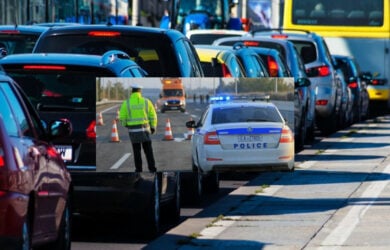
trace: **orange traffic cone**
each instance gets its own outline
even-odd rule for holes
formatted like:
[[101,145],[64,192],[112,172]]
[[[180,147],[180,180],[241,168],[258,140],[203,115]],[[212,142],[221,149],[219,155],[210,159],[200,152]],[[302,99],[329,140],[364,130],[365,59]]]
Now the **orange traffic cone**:
[[104,125],[102,114],[103,113],[99,112],[97,121],[96,125],[100,125],[98,126]]
[[174,139],[172,133],[170,122],[169,117],[166,122],[165,132],[164,139],[165,140],[172,140]]
[[[194,128],[188,128],[188,130],[186,140],[191,140],[192,136],[193,136],[195,131],[194,132]],[[194,119],[190,118],[190,122],[191,121]]]
[[111,142],[120,142],[118,133],[117,129],[116,120],[114,119],[112,123],[113,124],[112,127],[111,138]]

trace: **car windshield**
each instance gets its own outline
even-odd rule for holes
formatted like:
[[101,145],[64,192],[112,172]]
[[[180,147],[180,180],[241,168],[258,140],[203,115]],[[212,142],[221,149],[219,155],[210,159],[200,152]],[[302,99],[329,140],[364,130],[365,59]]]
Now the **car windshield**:
[[12,54],[27,53],[31,53],[39,36],[39,35],[27,35],[18,34],[20,35],[10,34],[11,35],[5,34],[0,34],[0,48],[4,48],[7,52],[8,55]]
[[80,112],[81,111],[90,112],[95,110],[95,94],[96,76],[93,74],[75,74],[75,72],[68,71],[65,73],[42,73],[38,74],[24,73],[11,73],[10,75],[22,88],[29,98],[30,102],[40,111]]
[[276,108],[271,106],[263,107],[252,106],[250,107],[245,107],[239,106],[241,107],[229,107],[225,108],[225,107],[214,108],[212,115],[212,124],[230,123],[245,122],[278,122],[282,124],[283,120]]

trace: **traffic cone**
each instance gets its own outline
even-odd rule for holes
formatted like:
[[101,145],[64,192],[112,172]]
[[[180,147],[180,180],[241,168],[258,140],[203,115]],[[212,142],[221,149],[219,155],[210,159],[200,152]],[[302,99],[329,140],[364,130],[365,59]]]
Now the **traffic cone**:
[[98,126],[104,125],[102,114],[103,113],[99,112],[97,121],[96,125],[100,125]]
[[113,124],[112,127],[111,138],[111,142],[120,142],[118,133],[117,129],[116,120],[114,119],[112,123]]
[[[194,128],[188,128],[188,130],[186,140],[191,140],[192,136],[193,136],[195,131],[194,132]],[[190,118],[190,122],[191,121],[194,119]]]
[[170,122],[169,117],[166,122],[166,123],[165,131],[164,140],[174,140],[172,133]]

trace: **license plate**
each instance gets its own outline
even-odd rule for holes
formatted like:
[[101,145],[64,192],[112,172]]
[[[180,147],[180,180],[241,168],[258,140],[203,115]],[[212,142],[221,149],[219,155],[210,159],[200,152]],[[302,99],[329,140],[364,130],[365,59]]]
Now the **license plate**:
[[259,142],[263,141],[263,137],[260,135],[239,135],[237,138],[238,142]]
[[61,156],[64,161],[71,161],[72,159],[72,146],[62,145],[55,145],[57,151]]
[[178,109],[180,107],[174,106],[169,107],[172,109]]

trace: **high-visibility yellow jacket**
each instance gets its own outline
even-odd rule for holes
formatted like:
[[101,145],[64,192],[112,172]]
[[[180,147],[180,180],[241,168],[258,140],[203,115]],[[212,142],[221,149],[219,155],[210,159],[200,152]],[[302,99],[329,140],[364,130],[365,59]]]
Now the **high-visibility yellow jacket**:
[[128,127],[140,125],[145,125],[142,127],[150,127],[155,129],[157,125],[157,115],[154,107],[152,103],[149,99],[142,97],[141,93],[135,92],[130,95],[130,98],[122,103],[119,113],[119,120],[123,126]]

